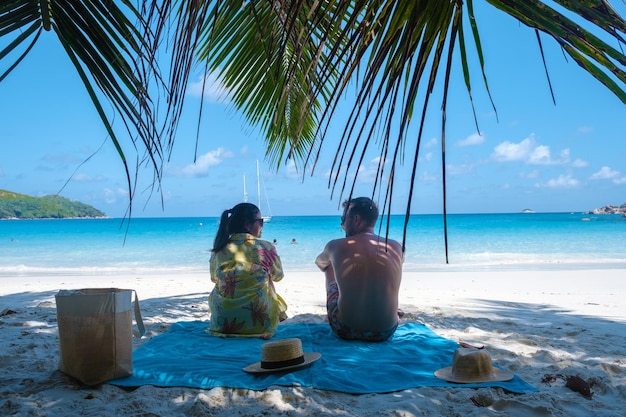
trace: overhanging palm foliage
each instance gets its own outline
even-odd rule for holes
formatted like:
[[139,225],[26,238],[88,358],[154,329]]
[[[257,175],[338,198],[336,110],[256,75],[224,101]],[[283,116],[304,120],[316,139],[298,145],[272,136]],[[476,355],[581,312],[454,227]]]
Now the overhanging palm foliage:
[[[152,45],[147,43],[149,33],[140,15],[128,1],[118,1],[120,7],[114,2],[106,0],[75,1],[71,0],[5,0],[0,3],[0,37],[8,37],[7,45],[0,53],[0,60],[10,62],[0,74],[0,82],[9,75],[32,49],[43,33],[50,32],[56,35],[80,77],[119,155],[125,169],[132,202],[133,191],[132,180],[123,144],[129,137],[135,147],[138,138],[147,151],[146,155],[159,179],[163,154],[159,130],[154,120],[153,107],[147,93],[149,81],[156,73],[150,53]],[[112,121],[117,116],[121,116],[125,132],[124,140],[114,130]],[[105,103],[101,98],[103,94],[114,109],[113,114],[107,114]]]
[[[429,105],[441,106],[441,132],[444,199],[443,203],[444,223],[446,211],[445,191],[446,109],[447,94],[453,65],[460,65],[470,100],[473,86],[467,54],[474,53],[480,66],[478,80],[488,92],[488,83],[484,73],[479,21],[475,15],[473,1],[449,0],[398,1],[394,0],[348,1],[268,1],[214,1],[206,19],[198,19],[193,8],[185,9],[187,21],[202,20],[208,22],[203,28],[197,58],[207,62],[209,69],[219,71],[224,83],[234,91],[235,103],[245,114],[250,122],[261,126],[266,134],[268,156],[280,165],[281,158],[294,156],[302,171],[315,167],[320,150],[326,140],[326,129],[336,113],[342,97],[355,85],[356,89],[352,111],[347,120],[336,150],[329,187],[351,196],[362,163],[368,151],[376,145],[380,159],[372,196],[384,190],[384,208],[389,214],[395,193],[394,180],[405,156],[409,157],[412,181],[407,195],[405,223],[409,219],[423,127]],[[542,38],[555,40],[571,58],[626,103],[626,57],[622,49],[626,25],[606,1],[566,1],[544,2],[533,0],[503,1],[487,0],[490,4],[535,30],[541,47]],[[442,102],[431,103],[433,89],[440,78]],[[603,36],[593,35],[590,29],[601,29]],[[461,62],[454,62],[453,57],[458,50]]]
[[[406,201],[406,223],[409,218],[425,118],[430,107],[441,108],[441,132],[445,222],[446,97],[453,67],[459,65],[470,100],[475,82],[489,92],[480,37],[482,23],[475,14],[473,0],[368,0],[296,0],[288,1],[266,0],[144,0],[137,11],[129,1],[9,0],[0,4],[0,36],[18,33],[9,47],[0,52],[0,60],[20,45],[26,45],[25,55],[42,29],[52,28],[73,60],[126,166],[126,161],[119,137],[115,136],[86,72],[91,73],[96,86],[106,95],[127,125],[132,142],[135,128],[154,167],[158,183],[164,150],[171,149],[191,69],[196,62],[204,63],[207,69],[220,74],[222,82],[232,90],[233,102],[253,124],[259,125],[266,134],[268,158],[278,167],[285,157],[294,159],[302,173],[314,170],[323,147],[336,146],[329,187],[351,197],[362,161],[372,151],[380,156],[372,198],[384,193],[383,211],[390,214],[392,201],[399,192]],[[545,40],[554,40],[573,60],[626,104],[626,57],[623,51],[626,23],[606,0],[552,1],[524,0],[484,1],[535,30],[541,46]],[[154,126],[154,103],[148,98],[149,82],[160,81],[158,69],[154,67],[154,54],[170,45],[171,61],[168,88],[157,92],[166,92],[167,108],[161,129]],[[326,132],[331,122],[336,122],[341,98],[351,98],[352,108],[339,141],[327,144]],[[412,173],[410,190],[395,190],[395,177],[405,164]],[[480,68],[470,69],[470,54],[474,55]],[[438,95],[432,95],[436,86],[443,86]],[[124,14],[113,3],[124,5]],[[132,15],[135,27],[125,18]]]

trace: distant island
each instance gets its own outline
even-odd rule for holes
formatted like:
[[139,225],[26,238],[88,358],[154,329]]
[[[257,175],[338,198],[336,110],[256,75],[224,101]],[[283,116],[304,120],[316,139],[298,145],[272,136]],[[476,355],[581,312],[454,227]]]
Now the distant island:
[[[585,214],[620,214],[626,218],[626,202],[620,206],[608,205],[603,207],[594,209],[583,213]],[[522,210],[521,209],[521,213],[536,213],[531,209],[527,208]]]
[[50,219],[73,218],[98,218],[107,217],[106,214],[89,205],[62,197],[53,195],[38,197],[33,197],[4,190],[0,190],[0,219]]
[[591,214],[621,214],[626,217],[626,203],[625,203],[620,206],[607,205],[603,207],[594,209],[589,212]]

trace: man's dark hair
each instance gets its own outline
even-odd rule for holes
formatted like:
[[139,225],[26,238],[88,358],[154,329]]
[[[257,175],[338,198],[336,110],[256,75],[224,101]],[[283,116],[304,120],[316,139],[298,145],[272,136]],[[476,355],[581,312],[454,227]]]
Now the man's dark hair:
[[344,216],[353,216],[357,213],[368,226],[375,226],[379,213],[378,208],[375,202],[369,198],[365,197],[356,198],[344,201],[342,205],[344,209]]

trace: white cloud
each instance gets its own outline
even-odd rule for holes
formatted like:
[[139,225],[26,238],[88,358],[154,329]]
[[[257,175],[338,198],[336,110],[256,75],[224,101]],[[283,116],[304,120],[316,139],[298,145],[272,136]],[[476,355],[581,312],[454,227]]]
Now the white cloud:
[[626,176],[621,176],[621,172],[614,170],[607,166],[603,166],[599,171],[591,175],[590,179],[595,180],[612,180],[613,183],[619,185],[626,183]]
[[169,173],[175,176],[192,177],[204,177],[208,175],[209,168],[221,164],[226,159],[235,156],[232,152],[221,147],[217,149],[206,153],[197,158],[196,162],[185,166],[181,169],[172,168],[168,168],[168,173]]
[[98,175],[100,176],[93,177],[87,174],[83,173],[76,173],[72,178],[72,180],[80,182],[90,182],[101,181],[105,180],[105,177]]
[[433,182],[439,180],[440,177],[436,174],[432,174],[427,171],[424,171],[423,173],[418,176],[419,180],[425,182]]
[[117,201],[117,197],[116,193],[112,190],[108,188],[105,188],[103,192],[104,196],[104,199],[107,204],[113,204]]
[[518,143],[513,143],[506,141],[499,144],[494,148],[494,152],[492,154],[492,158],[498,161],[504,162],[509,161],[521,161],[527,159],[532,150],[532,141],[529,137]]
[[[284,169],[285,177],[293,179],[297,179],[301,181],[308,176],[311,176],[313,173],[313,163],[310,159],[306,165],[304,161],[300,161],[296,166],[296,161],[294,158],[290,158],[283,164],[281,164],[281,169]],[[322,174],[325,178],[329,178],[331,174],[330,168],[327,172]],[[321,169],[318,165],[316,169]],[[335,171],[332,175],[336,175]],[[272,173],[274,173],[272,169]]]
[[491,156],[495,161],[503,162],[520,161],[530,165],[557,165],[569,163],[570,158],[570,150],[566,148],[561,151],[556,159],[553,157],[549,146],[535,144],[534,135],[529,136],[518,143],[514,143],[507,141],[501,143],[496,146]]
[[161,194],[162,197],[164,201],[171,201],[173,196],[171,192],[169,191],[163,191]]
[[459,146],[472,146],[479,145],[483,143],[485,139],[486,138],[478,133],[474,133],[469,136],[457,142],[458,147]]
[[120,188],[113,190],[109,188],[105,188],[103,191],[103,196],[105,203],[110,204],[114,204],[118,201],[118,197],[122,197],[127,198],[128,194],[128,190]]
[[[378,171],[378,167],[380,159],[380,157],[375,157],[368,162],[363,164],[358,167],[357,174],[357,180],[359,183],[372,184],[375,182]],[[391,168],[389,164],[385,164],[385,171],[384,175],[388,175]],[[344,161],[340,178],[344,178],[346,166]],[[348,182],[350,182],[353,177],[353,166],[350,166],[350,172]],[[329,169],[325,174],[325,178],[330,178],[331,172]],[[333,179],[337,174],[337,166],[335,166],[335,171],[332,172]]]
[[579,185],[579,181],[575,179],[570,175],[561,175],[555,179],[551,179],[545,183],[540,183],[536,184],[537,187],[546,188],[574,188]]
[[603,166],[599,171],[591,175],[590,179],[596,179],[600,180],[605,179],[612,179],[616,178],[620,175],[619,171],[614,170],[607,166]]
[[533,165],[549,164],[551,156],[549,147],[544,145],[540,145],[531,150],[530,154],[528,155],[527,162]]
[[419,159],[419,161],[431,161],[433,156],[433,153],[431,152],[427,152],[424,154],[420,154]]
[[455,164],[447,164],[446,169],[447,173],[451,175],[459,175],[467,173],[472,171],[474,167],[473,165],[465,163],[466,164],[453,165]]
[[588,166],[588,162],[579,158],[578,158],[573,161],[572,166],[576,168],[580,168]]
[[437,138],[431,138],[430,140],[426,142],[423,146],[428,149],[429,148],[431,148],[437,145],[438,143],[438,142]]
[[210,102],[217,102],[228,103],[230,100],[230,92],[220,81],[215,73],[209,73],[202,77],[201,76],[197,82],[190,83],[188,86],[187,93],[192,96],[198,97],[202,96],[203,90],[203,82],[206,80],[204,84],[204,99]]
[[378,169],[378,162],[379,158],[372,160],[368,165],[362,164],[364,165],[359,166],[358,173],[358,181],[362,183],[373,184],[375,181]]
[[[357,181],[360,183],[373,184],[377,176],[379,162],[381,158],[378,156],[369,161],[368,163],[365,163],[359,166],[358,170]],[[389,164],[385,164],[385,175],[389,175],[390,166]],[[353,168],[351,165],[350,172],[348,182],[350,182],[353,177]],[[342,167],[342,172],[340,178],[343,178],[345,171],[346,166],[344,161],[344,165]],[[328,179],[331,175],[331,171],[329,170],[323,175]],[[337,174],[337,166],[335,166],[335,171],[332,172],[333,179]]]
[[589,133],[593,132],[593,128],[588,126],[582,126],[577,129],[580,133]]
[[286,163],[285,168],[286,176],[289,178],[299,178],[300,176],[298,172],[296,167],[295,162],[292,158]]

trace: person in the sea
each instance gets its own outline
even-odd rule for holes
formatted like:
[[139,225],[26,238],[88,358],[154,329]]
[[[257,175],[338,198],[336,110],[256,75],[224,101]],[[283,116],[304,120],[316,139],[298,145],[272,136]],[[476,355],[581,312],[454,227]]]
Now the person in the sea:
[[315,263],[325,274],[326,281],[328,321],[333,332],[341,338],[370,341],[383,341],[392,336],[398,325],[399,316],[403,313],[398,309],[404,254],[402,246],[399,242],[375,235],[374,229],[378,216],[378,208],[374,201],[365,197],[359,197],[344,202],[341,226],[347,237],[328,242],[323,251],[316,259]]
[[260,210],[254,204],[241,203],[222,213],[210,259],[210,269],[211,279],[215,286],[209,297],[210,317],[210,330],[213,335],[270,338],[275,334],[279,321],[286,319],[287,304],[276,292],[273,282],[280,281],[284,276],[281,260],[277,253],[276,248],[271,242],[260,239],[262,235],[263,223]]

